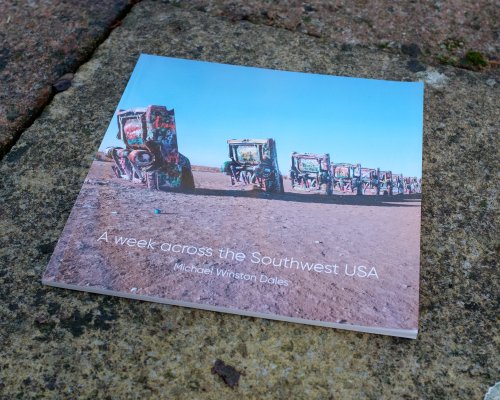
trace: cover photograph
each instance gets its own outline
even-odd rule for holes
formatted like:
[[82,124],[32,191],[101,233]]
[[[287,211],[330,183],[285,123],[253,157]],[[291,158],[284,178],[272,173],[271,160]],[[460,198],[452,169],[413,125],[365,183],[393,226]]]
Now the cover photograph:
[[41,281],[51,286],[209,310],[314,325],[411,338],[416,338],[418,330],[423,109],[423,82],[401,82],[342,77],[237,66],[148,55],[141,55],[95,156],[87,176]]

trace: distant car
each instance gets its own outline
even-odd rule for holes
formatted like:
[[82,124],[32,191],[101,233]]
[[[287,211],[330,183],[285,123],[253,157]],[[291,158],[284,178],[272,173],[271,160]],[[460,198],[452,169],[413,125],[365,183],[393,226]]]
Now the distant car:
[[246,185],[252,185],[270,193],[284,193],[283,179],[278,166],[276,146],[274,139],[269,138],[267,139],[231,139],[227,141],[229,150],[229,156],[230,160],[225,162],[222,167],[222,171],[230,176],[231,185],[241,184]]
[[374,168],[361,168],[361,186],[362,194],[367,195],[378,195],[380,187],[379,184],[379,178],[378,174],[379,170]]
[[404,180],[404,193],[407,194],[412,194],[421,193],[421,180],[416,177],[405,177]]
[[125,147],[109,147],[105,153],[116,163],[112,167],[116,177],[146,184],[150,189],[165,190],[175,188],[194,189],[194,180],[189,159],[178,151],[174,110],[169,110],[164,106],[151,105],[145,108],[135,108],[127,110],[120,110],[117,115],[118,132],[116,137],[124,143]]
[[291,160],[290,179],[293,190],[313,191],[317,191],[328,195],[332,193],[332,179],[331,172],[329,167],[330,163],[330,158],[329,154],[323,154],[301,153],[293,152],[291,156]]
[[361,186],[363,194],[370,195],[393,195],[392,171],[383,171],[377,168],[361,168]]
[[415,178],[416,182],[415,185],[416,183],[416,193],[420,193],[421,195],[422,191],[422,179],[420,178]]
[[395,195],[399,195],[404,194],[404,181],[403,174],[397,174],[393,173],[392,176],[392,194]]
[[361,185],[361,164],[339,163],[332,163],[331,166],[333,182],[333,192],[338,193],[362,195],[363,193]]
[[378,173],[379,183],[379,194],[384,195],[392,195],[393,193],[392,172],[390,171],[380,171],[379,169]]

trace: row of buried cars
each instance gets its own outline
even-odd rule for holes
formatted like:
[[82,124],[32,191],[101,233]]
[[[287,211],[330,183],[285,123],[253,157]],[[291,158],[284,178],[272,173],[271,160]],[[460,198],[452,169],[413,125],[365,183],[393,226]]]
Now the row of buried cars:
[[[169,110],[164,106],[151,105],[147,107],[121,110],[117,113],[118,137],[125,147],[109,147],[106,151],[106,156],[114,162],[112,169],[117,177],[135,182],[146,184],[149,189],[168,190],[175,188],[194,189],[194,180],[189,159],[178,151],[176,128],[174,110]],[[329,154],[294,153],[291,156],[291,165],[289,177],[293,190],[329,194],[386,195],[421,193],[421,179],[372,168],[364,168],[360,164],[332,163]],[[232,185],[249,185],[271,193],[284,193],[283,177],[278,166],[276,144],[273,139],[228,139],[229,160],[222,165],[221,171],[228,175]]]
[[393,195],[421,193],[421,179],[414,177],[406,177],[401,174],[392,173],[392,171],[362,167],[361,164],[341,163],[330,162],[330,154],[292,153],[290,176],[292,187],[297,190],[304,190],[308,191],[315,190],[328,194],[335,193],[362,195]]
[[[340,163],[331,162],[329,154],[317,154],[292,152],[289,176],[292,190],[330,194],[377,195],[396,195],[421,193],[421,180],[416,177],[407,177],[377,168],[364,168],[360,164]],[[268,192],[284,192],[283,178],[278,166],[275,141],[271,139],[228,139],[230,161],[225,162],[221,169],[230,177],[232,186],[239,183],[256,185]]]

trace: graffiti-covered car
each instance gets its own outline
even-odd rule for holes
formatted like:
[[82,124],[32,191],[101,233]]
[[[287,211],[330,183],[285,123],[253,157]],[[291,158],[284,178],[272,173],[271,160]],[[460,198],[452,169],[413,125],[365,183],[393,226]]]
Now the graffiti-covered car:
[[412,194],[421,193],[421,180],[416,177],[405,177],[404,180],[404,193],[407,194]]
[[392,195],[393,193],[392,178],[392,172],[390,171],[383,171],[379,170],[378,172],[379,188],[379,194],[384,195]]
[[291,156],[291,162],[290,177],[291,185],[294,190],[311,191],[316,191],[325,194],[332,194],[332,181],[331,172],[329,167],[330,163],[330,158],[329,154],[323,154],[301,153],[293,152]]
[[278,167],[276,144],[274,139],[269,138],[267,139],[231,139],[227,141],[229,150],[229,156],[230,160],[225,162],[222,167],[223,172],[230,176],[231,184],[234,185],[240,184],[247,185],[253,185],[267,192],[274,193],[284,193],[283,178]]
[[379,195],[379,186],[378,169],[370,168],[361,168],[361,186],[362,194],[369,195]]
[[395,195],[400,195],[404,194],[404,181],[403,174],[392,174],[392,194]]
[[169,110],[164,106],[151,105],[144,108],[135,108],[127,110],[120,110],[117,114],[118,133],[117,138],[122,141],[125,147],[109,147],[105,153],[114,161],[113,170],[117,177],[136,182],[145,183],[150,189],[165,190],[173,188],[194,189],[194,180],[189,159],[178,151],[174,110]]
[[417,179],[415,176],[415,192],[421,194],[422,192],[422,179],[420,178]]
[[361,184],[361,164],[339,163],[332,163],[331,168],[333,180],[333,189],[334,193],[351,194],[355,194],[359,195],[363,194]]

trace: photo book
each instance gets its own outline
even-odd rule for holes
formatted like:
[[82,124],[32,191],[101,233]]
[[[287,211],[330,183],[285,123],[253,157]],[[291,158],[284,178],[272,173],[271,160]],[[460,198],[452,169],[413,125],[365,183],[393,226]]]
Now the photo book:
[[423,82],[401,82],[353,78],[255,68],[148,55],[141,55],[108,127],[42,279],[45,285],[228,313],[416,339],[418,329],[423,111]]

